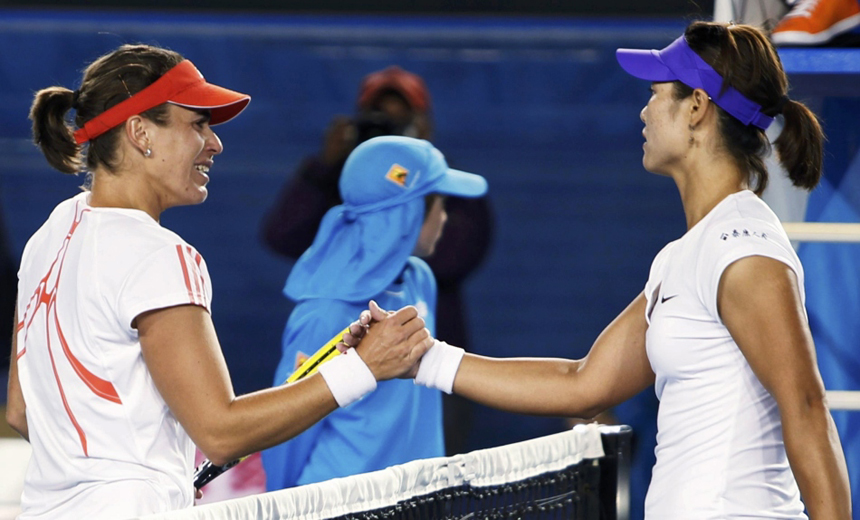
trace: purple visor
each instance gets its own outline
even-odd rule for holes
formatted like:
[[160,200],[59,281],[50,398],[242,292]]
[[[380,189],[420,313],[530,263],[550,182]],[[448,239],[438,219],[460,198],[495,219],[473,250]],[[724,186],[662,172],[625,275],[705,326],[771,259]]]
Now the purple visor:
[[690,48],[683,35],[661,50],[617,49],[616,58],[623,69],[634,77],[654,82],[679,81],[690,87],[703,89],[717,105],[746,125],[753,125],[764,130],[768,128],[774,118],[761,113],[761,106],[747,98],[730,85],[723,89],[724,79],[694,51]]

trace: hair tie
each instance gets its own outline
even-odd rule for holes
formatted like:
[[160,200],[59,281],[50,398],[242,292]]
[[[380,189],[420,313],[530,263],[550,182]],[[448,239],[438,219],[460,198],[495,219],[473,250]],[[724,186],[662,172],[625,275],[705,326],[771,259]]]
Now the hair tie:
[[78,102],[80,95],[80,90],[74,90],[73,93],[73,97],[71,107],[72,108],[76,110],[78,109]]
[[786,95],[784,95],[780,97],[780,98],[777,102],[775,109],[775,113],[777,114],[781,114],[782,113],[785,106],[791,101],[789,97]]

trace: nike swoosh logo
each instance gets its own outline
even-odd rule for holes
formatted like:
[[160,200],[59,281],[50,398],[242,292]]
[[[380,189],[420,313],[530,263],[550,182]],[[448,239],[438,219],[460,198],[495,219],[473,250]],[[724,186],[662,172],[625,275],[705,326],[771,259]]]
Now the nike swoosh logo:
[[678,294],[670,296],[663,296],[661,299],[661,303],[664,303],[671,299],[672,299],[678,296]]

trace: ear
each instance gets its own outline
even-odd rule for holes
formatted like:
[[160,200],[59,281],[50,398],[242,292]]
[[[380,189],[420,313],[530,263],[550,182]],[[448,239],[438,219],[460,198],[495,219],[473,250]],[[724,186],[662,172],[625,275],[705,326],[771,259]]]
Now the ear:
[[690,117],[690,124],[693,128],[697,126],[703,121],[710,110],[712,102],[709,95],[702,89],[696,88],[691,96]]
[[127,120],[124,126],[126,136],[131,144],[144,155],[147,149],[151,148],[151,142],[147,133],[150,123],[148,120],[139,115],[134,115]]

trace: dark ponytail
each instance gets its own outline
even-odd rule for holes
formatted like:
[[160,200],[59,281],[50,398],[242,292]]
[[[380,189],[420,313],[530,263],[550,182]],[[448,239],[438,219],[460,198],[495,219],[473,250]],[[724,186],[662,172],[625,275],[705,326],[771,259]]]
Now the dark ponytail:
[[823,132],[817,119],[810,109],[800,102],[790,100],[784,106],[782,112],[785,124],[781,134],[774,143],[781,163],[786,170],[790,179],[795,186],[809,190],[813,189],[819,182],[822,174],[823,146]]
[[[774,116],[783,114],[784,128],[775,143],[779,159],[795,186],[811,190],[820,181],[822,162],[823,134],[815,115],[801,102],[788,100],[788,80],[776,50],[765,34],[753,26],[706,22],[693,22],[686,30],[685,37],[690,47],[724,79],[725,84],[733,87],[749,99],[760,105],[765,115]],[[760,195],[768,184],[768,173],[763,160],[771,150],[771,145],[764,131],[752,125],[745,125],[717,106],[721,134],[726,148],[739,167],[748,172],[750,188]],[[692,89],[676,82],[676,97],[683,97],[692,93]]]
[[[30,113],[30,118],[33,122],[33,140],[40,148],[51,166],[64,173],[77,173],[86,168],[91,172],[100,166],[112,172],[118,166],[117,155],[122,125],[112,129],[89,141],[86,146],[84,159],[84,147],[77,145],[74,139],[73,128],[65,116],[71,108],[75,109],[74,125],[79,129],[92,119],[147,87],[184,59],[180,54],[166,49],[147,45],[123,45],[114,51],[99,58],[86,68],[79,91],[74,91],[61,87],[50,87],[37,92]],[[167,104],[162,104],[140,114],[160,125],[167,124]]]
[[75,174],[81,171],[83,161],[80,147],[76,143],[73,136],[73,129],[66,119],[66,115],[73,105],[75,100],[75,95],[73,91],[63,87],[54,86],[41,90],[36,94],[28,117],[33,121],[32,129],[34,143],[39,146],[42,152],[51,166],[60,171],[67,174]]

